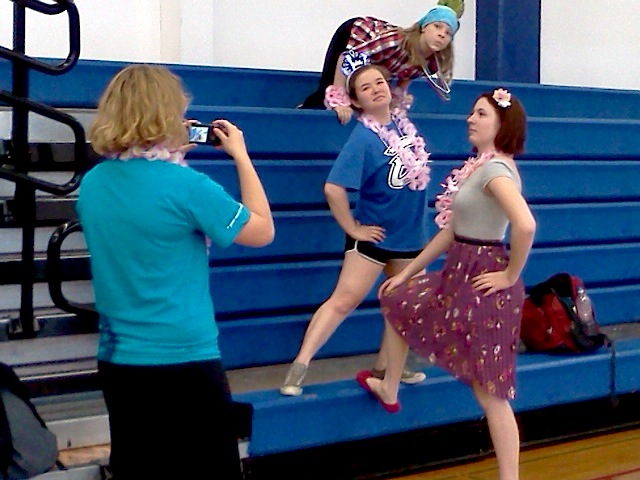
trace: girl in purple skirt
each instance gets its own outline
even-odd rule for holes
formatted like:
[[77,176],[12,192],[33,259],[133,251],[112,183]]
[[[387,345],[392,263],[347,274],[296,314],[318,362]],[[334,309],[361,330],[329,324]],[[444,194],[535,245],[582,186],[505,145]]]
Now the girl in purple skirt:
[[[390,413],[399,412],[398,391],[400,377],[409,347],[470,386],[486,415],[499,466],[501,480],[518,479],[519,433],[510,402],[515,396],[514,372],[524,291],[520,277],[532,245],[536,225],[532,214],[521,192],[521,181],[514,155],[522,153],[526,136],[526,114],[520,102],[506,90],[498,89],[479,96],[468,118],[468,137],[478,155],[468,160],[460,169],[454,169],[445,182],[445,191],[436,198],[437,222],[440,229],[423,250],[401,273],[388,279],[380,286],[379,295],[389,341],[386,376],[382,380],[372,377],[370,371],[361,371],[357,377],[358,383],[378,400],[383,408]],[[421,271],[446,251],[446,259],[443,270],[420,275]],[[510,228],[509,254],[505,248],[503,240],[508,224]]]

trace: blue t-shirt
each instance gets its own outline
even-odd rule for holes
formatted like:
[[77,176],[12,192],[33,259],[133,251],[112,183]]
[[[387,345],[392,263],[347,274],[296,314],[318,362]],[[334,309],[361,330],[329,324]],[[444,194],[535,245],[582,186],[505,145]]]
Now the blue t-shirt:
[[91,169],[82,180],[76,208],[90,253],[96,308],[100,314],[100,338],[98,359],[120,364],[141,365],[171,364],[220,358],[218,334],[209,282],[209,265],[205,236],[209,237],[214,245],[225,247],[230,245],[249,218],[249,211],[207,176],[192,169],[167,162],[132,159],[127,161],[106,160]]
[[327,182],[341,186],[350,191],[357,191],[359,195],[353,217],[364,225],[378,225],[385,228],[385,239],[375,246],[384,249],[394,251],[412,251],[422,249],[427,241],[427,190],[415,191],[407,187],[404,180],[406,172],[400,158],[393,149],[384,144],[377,134],[358,122],[336,160],[329,174]]

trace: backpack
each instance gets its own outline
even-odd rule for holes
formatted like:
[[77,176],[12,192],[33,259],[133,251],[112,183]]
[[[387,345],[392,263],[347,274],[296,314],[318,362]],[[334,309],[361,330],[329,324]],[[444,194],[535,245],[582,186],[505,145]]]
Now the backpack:
[[577,276],[566,273],[559,273],[532,287],[524,302],[520,338],[528,351],[546,351],[562,353],[574,353],[591,352],[605,345],[610,346],[611,342],[607,336],[603,334],[596,320],[595,312],[588,297],[582,280]]
[[31,401],[28,389],[20,380],[11,367],[0,362],[0,479],[9,480],[30,478],[50,470],[57,462],[58,452],[56,436],[48,429]]

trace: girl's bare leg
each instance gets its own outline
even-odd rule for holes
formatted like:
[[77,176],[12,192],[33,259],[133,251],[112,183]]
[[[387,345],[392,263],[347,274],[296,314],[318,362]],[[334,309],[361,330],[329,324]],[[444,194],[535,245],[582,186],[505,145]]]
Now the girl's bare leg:
[[372,377],[366,380],[372,390],[376,392],[385,403],[392,404],[397,402],[399,385],[409,349],[407,344],[391,325],[385,321],[385,341],[386,371],[383,381]]
[[500,480],[519,480],[519,458],[520,442],[518,428],[512,408],[508,400],[499,398],[492,395],[483,390],[478,384],[473,384],[473,390],[475,395],[486,415],[490,433],[498,464]]
[[[388,340],[387,326],[385,325],[378,354],[374,366],[378,370],[384,370],[387,368],[388,348]],[[386,277],[388,278],[401,272],[404,268],[411,260],[404,260],[400,259],[391,261],[385,266],[384,271]],[[419,273],[420,274],[424,273],[424,271]],[[405,355],[405,361],[406,359],[406,353]]]
[[322,304],[312,317],[295,362],[308,365],[311,360],[349,314],[358,307],[374,285],[383,269],[383,267],[364,258],[356,252],[347,252],[345,257],[335,290],[327,301]]

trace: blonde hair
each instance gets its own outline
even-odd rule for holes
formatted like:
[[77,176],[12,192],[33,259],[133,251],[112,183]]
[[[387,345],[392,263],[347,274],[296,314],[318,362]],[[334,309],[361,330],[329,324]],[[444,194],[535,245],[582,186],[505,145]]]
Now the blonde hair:
[[176,148],[188,143],[188,135],[184,123],[184,114],[190,100],[183,87],[182,81],[165,67],[161,66],[140,64],[128,66],[116,74],[104,91],[99,101],[96,116],[89,129],[88,136],[94,150],[101,155],[121,153],[134,146],[146,148],[161,144],[171,148]]
[[[418,23],[416,23],[408,28],[398,28],[398,30],[403,36],[402,47],[409,55],[409,62],[414,65],[424,67],[426,67],[428,60],[422,56],[420,48],[420,38],[422,29]],[[453,40],[442,51],[436,52],[434,54],[439,67],[439,76],[448,83],[451,82],[453,75],[454,53],[453,48]]]

